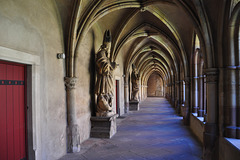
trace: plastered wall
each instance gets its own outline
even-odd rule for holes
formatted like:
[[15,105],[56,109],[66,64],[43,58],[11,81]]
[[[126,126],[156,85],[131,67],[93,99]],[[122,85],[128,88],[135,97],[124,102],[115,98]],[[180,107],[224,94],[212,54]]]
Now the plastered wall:
[[154,97],[158,97],[163,96],[163,82],[160,76],[156,74],[152,74],[149,78],[148,82],[147,95],[147,96]]
[[33,144],[34,142],[35,158],[41,160],[51,160],[59,158],[66,153],[66,101],[64,84],[63,80],[64,74],[64,61],[56,59],[56,54],[64,52],[63,38],[62,34],[61,21],[59,20],[56,8],[56,4],[52,1],[44,0],[31,0],[19,1],[9,0],[7,1],[0,1],[0,46],[10,50],[8,51],[18,54],[18,59],[13,59],[9,58],[10,61],[20,60],[25,63],[25,59],[20,55],[32,55],[38,59],[39,59],[39,63],[33,68],[34,76],[40,78],[33,85],[39,86],[39,90],[34,90],[33,94],[40,98],[36,101],[34,101],[32,106],[34,111],[39,111],[32,115],[34,120],[33,124],[35,129]]

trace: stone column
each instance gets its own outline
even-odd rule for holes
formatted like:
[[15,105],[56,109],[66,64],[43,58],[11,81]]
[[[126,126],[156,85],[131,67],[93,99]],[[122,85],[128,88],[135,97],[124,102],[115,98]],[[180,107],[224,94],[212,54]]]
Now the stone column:
[[212,160],[215,148],[213,148],[218,146],[217,144],[216,146],[217,132],[217,108],[218,88],[218,69],[214,68],[210,68],[205,71],[207,80],[206,82],[207,92],[207,112],[208,110],[206,125],[205,123],[204,138],[204,152],[203,152],[205,160]]
[[198,83],[198,117],[202,117],[204,116],[203,101],[203,90],[204,88],[203,83],[204,85],[203,80],[203,69],[204,61],[201,57],[199,65],[199,69],[198,76],[199,74]]
[[172,87],[171,85],[172,89],[171,87],[172,91],[172,96],[171,103],[173,107],[174,107],[175,102],[174,104],[175,100],[175,83],[174,76],[172,76]]
[[181,79],[179,82],[179,95],[180,93],[179,98],[180,102],[179,102],[181,107],[182,103],[183,103],[183,82]]
[[203,77],[201,74],[198,79],[198,85],[199,83],[198,88],[198,106],[199,106],[198,110],[197,114],[198,112],[198,117],[203,117],[204,116],[203,101],[203,83],[204,85],[203,81]]
[[192,112],[193,100],[193,80],[192,76],[190,77],[189,78],[189,85],[190,83],[189,90],[190,88],[189,92],[190,96],[189,94],[189,102],[190,112]]
[[190,111],[190,79],[189,77],[185,77],[185,102],[183,108],[183,117],[184,123],[185,125],[189,125]]
[[167,86],[168,90],[168,98],[167,98],[169,102],[170,103],[172,95],[171,82],[169,82]]
[[237,129],[236,127],[237,131],[236,134],[236,138],[240,139],[240,66],[237,66],[237,76],[238,74],[237,79],[237,83],[238,81],[237,86],[237,113],[236,111],[237,117]]
[[171,90],[172,92],[171,87],[171,82],[169,82],[168,87],[168,100],[170,103],[171,95],[172,95]]
[[76,92],[75,86],[76,88],[77,78],[75,77],[65,77],[64,79],[66,88],[67,100],[67,142],[67,152],[72,153],[81,151],[80,150],[80,140],[79,127],[77,123],[76,112],[76,104],[75,106],[76,99],[76,95],[75,90]]
[[182,100],[183,100],[182,102],[184,105],[185,101],[185,95],[186,97],[185,90],[186,86],[184,85],[186,84],[184,80],[181,82],[183,83],[182,86]]
[[129,97],[128,92],[129,94],[128,90],[128,86],[129,87],[127,82],[124,82],[124,95],[125,105],[124,112],[127,113],[128,113],[129,109]]
[[193,78],[193,100],[192,113],[197,113],[198,107],[198,77],[196,76],[194,77]]
[[179,103],[180,107],[180,115],[183,116],[183,109],[185,101],[184,99],[185,89],[185,84],[184,80],[181,80],[179,84],[180,84],[180,105]]
[[206,121],[207,111],[207,89],[206,85],[207,87],[206,82],[206,74],[205,76],[204,74],[203,79],[204,85],[203,83],[204,87],[203,100],[203,106],[204,114],[203,112],[204,116],[204,121]]
[[180,100],[181,102],[180,97],[180,83],[181,82],[177,81],[175,83],[176,90],[175,88],[176,96],[175,101],[175,105],[177,113],[178,114],[180,114]]
[[225,89],[224,115],[224,121],[225,131],[224,135],[227,137],[232,138],[236,138],[236,109],[237,105],[236,89],[236,66],[228,66],[226,69]]

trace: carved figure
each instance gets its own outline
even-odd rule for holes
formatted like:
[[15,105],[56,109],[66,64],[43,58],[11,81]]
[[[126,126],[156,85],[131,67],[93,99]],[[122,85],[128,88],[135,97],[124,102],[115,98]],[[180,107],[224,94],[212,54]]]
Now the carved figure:
[[137,70],[134,64],[132,66],[131,83],[132,81],[132,100],[136,100],[138,101],[139,84],[139,76],[137,72]]
[[103,43],[100,48],[98,52],[97,51],[96,60],[97,78],[95,94],[97,95],[97,111],[96,115],[100,117],[106,117],[111,116],[113,115],[112,108],[113,92],[114,94],[113,87],[113,78],[112,73],[113,71],[116,67],[116,63],[110,61],[111,38],[110,32],[111,31],[107,30],[106,29],[104,36]]

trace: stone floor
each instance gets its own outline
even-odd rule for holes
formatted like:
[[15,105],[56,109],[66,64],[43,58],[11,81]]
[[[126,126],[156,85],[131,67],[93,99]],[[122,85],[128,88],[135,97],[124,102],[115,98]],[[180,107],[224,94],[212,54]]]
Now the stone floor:
[[123,117],[118,118],[118,130],[116,135],[110,139],[99,139],[91,138],[81,144],[81,153],[67,154],[59,160],[200,160],[202,153],[201,145],[195,140],[188,127],[183,126],[182,122],[182,118],[176,115],[173,109],[164,98],[149,98],[141,103],[139,111],[133,111]]

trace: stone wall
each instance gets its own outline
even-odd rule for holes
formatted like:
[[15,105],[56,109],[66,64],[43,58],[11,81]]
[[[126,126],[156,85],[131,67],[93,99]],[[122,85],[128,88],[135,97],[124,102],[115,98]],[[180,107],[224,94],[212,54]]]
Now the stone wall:
[[[233,143],[228,140],[226,139],[228,138],[220,137],[219,138],[219,145],[220,143],[219,150],[219,160],[238,160],[240,156],[239,146],[237,147],[232,144]],[[237,143],[234,145],[239,144],[238,139],[233,139],[230,141],[235,141]]]
[[[78,57],[76,67],[76,75],[78,78],[78,82],[76,88],[76,105],[77,119],[80,130],[80,141],[81,143],[88,139],[90,135],[91,125],[90,120],[91,116],[95,116],[96,108],[96,97],[94,93],[95,87],[96,78],[95,63],[95,56],[101,45],[103,36],[104,30],[101,24],[96,23],[88,32],[78,47],[77,52]],[[116,93],[115,88],[116,90],[116,80],[120,81],[119,82],[119,109],[120,115],[124,114],[124,90],[123,69],[123,63],[122,56],[117,56],[116,63],[118,64],[117,68],[113,71],[114,85],[114,93]],[[112,106],[113,106],[113,110],[116,114],[116,95],[114,95]]]
[[193,133],[201,143],[202,145],[203,143],[203,137],[204,129],[204,125],[203,121],[202,121],[195,116],[196,115],[190,114],[190,128]]
[[163,82],[160,76],[156,74],[152,74],[149,78],[148,82],[147,95],[147,96],[152,97],[158,97],[163,96]]
[[33,84],[33,91],[32,95],[33,99],[32,105],[33,111],[32,115],[33,121],[33,148],[35,152],[36,159],[52,160],[57,159],[66,153],[66,100],[64,83],[63,78],[65,76],[64,61],[56,58],[56,54],[64,52],[63,32],[55,1],[41,0],[33,0],[17,1],[9,0],[0,2],[0,36],[0,47],[9,52],[0,57],[1,60],[7,60],[15,62],[19,62],[31,65],[33,74],[27,76],[32,76]]

